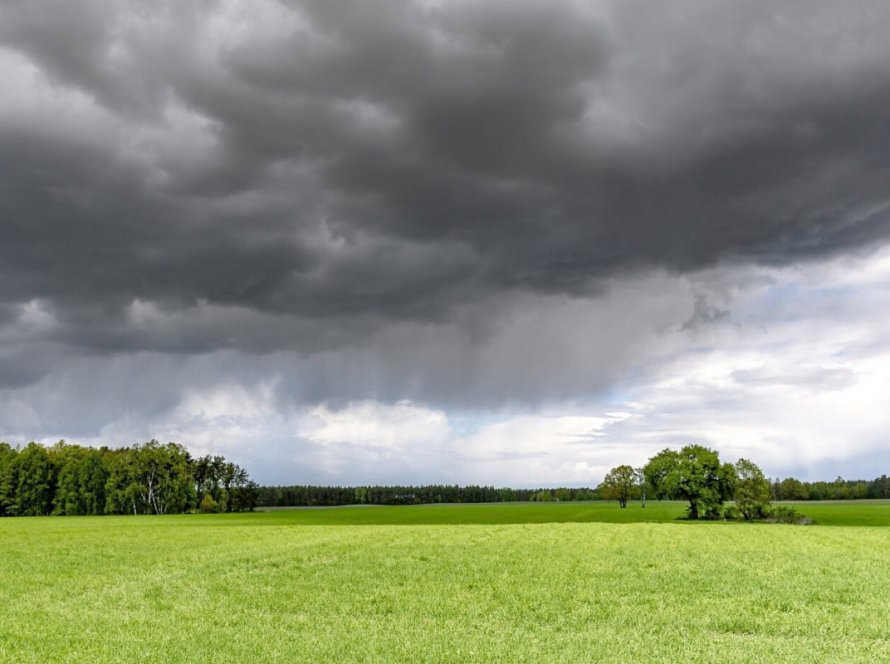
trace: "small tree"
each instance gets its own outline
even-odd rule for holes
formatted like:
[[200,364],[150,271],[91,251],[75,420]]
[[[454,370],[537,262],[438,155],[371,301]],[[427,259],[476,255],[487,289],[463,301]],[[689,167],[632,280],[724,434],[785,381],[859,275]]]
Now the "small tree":
[[199,511],[202,513],[211,513],[216,511],[218,506],[216,502],[210,494],[206,493],[203,497],[198,507]]
[[745,520],[759,519],[768,516],[770,504],[770,486],[759,467],[751,461],[742,458],[735,465],[736,480],[735,485],[735,501],[737,509]]
[[621,508],[625,508],[629,499],[632,498],[635,492],[637,481],[637,473],[630,465],[621,465],[611,470],[606,476],[601,486],[601,492],[604,498],[608,500],[617,500]]

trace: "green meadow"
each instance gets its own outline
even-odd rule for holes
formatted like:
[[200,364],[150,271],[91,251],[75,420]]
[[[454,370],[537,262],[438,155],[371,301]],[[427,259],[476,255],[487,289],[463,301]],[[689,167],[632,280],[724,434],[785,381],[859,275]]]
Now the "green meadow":
[[624,511],[613,503],[442,505],[282,510],[249,514],[136,517],[9,518],[0,520],[0,659],[4,662],[340,662],[890,662],[890,501],[794,504],[795,508],[816,520],[816,525],[676,522],[683,504],[650,502],[645,509],[633,503]]

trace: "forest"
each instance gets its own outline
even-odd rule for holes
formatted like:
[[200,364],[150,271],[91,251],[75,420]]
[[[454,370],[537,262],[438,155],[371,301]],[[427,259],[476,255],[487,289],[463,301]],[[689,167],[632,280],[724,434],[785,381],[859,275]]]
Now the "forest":
[[48,448],[33,441],[19,450],[0,442],[0,516],[85,515],[110,514],[169,514],[195,511],[208,512],[228,512],[251,511],[256,506],[257,488],[244,469],[220,456],[192,457],[184,447],[175,443],[162,444],[154,440],[143,444],[119,448],[94,448],[60,442]]

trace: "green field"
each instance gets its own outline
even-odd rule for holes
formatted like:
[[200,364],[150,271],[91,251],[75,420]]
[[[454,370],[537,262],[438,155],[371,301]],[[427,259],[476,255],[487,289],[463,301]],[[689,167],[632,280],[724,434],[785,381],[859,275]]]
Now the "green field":
[[297,509],[252,514],[149,517],[14,518],[0,519],[0,661],[11,662],[231,661],[570,662],[890,662],[890,501],[876,502],[801,504],[794,507],[828,525],[796,526],[762,524],[673,522],[684,509],[681,503],[632,504],[622,511],[615,504],[575,503]]
[[[649,501],[643,510],[638,502],[630,502],[627,509],[619,509],[616,503],[603,502],[571,503],[528,503],[425,505],[372,507],[360,506],[333,508],[266,508],[273,513],[288,512],[287,522],[311,525],[384,525],[497,524],[548,523],[662,523],[675,522],[685,514],[686,503],[677,501]],[[890,500],[797,502],[785,501],[773,504],[790,506],[814,520],[817,525],[890,527]]]

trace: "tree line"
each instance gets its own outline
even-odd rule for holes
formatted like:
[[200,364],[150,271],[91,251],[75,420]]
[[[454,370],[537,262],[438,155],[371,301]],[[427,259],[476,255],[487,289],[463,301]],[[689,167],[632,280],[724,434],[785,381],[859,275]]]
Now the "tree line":
[[777,479],[772,480],[770,485],[771,495],[774,500],[794,500],[798,501],[819,500],[886,499],[890,498],[890,477],[885,474],[870,481],[862,480],[845,480],[840,477],[831,482],[821,481],[807,482],[789,477],[781,480]]
[[257,507],[321,506],[338,506],[367,504],[392,505],[451,503],[516,502],[527,501],[575,501],[601,499],[600,493],[591,488],[519,489],[472,485],[466,486],[448,485],[394,486],[336,486],[293,485],[289,486],[262,486],[258,488]]
[[253,510],[257,503],[257,487],[244,469],[220,456],[192,457],[184,447],[175,443],[162,444],[154,440],[143,444],[120,448],[94,448],[60,442],[48,447],[32,442],[20,449],[0,442],[0,516],[85,515],[110,514],[169,514],[195,511],[210,512],[233,512]]
[[[642,469],[625,466],[614,467],[599,486],[575,488],[566,487],[521,489],[478,485],[389,485],[348,486],[294,485],[261,486],[257,488],[256,507],[339,506],[368,504],[387,505],[500,502],[617,500],[623,508],[629,500],[639,500],[647,495],[656,498],[675,496],[687,500],[679,486],[685,481],[682,472],[668,473],[665,468],[673,465],[680,453],[668,450],[653,457],[655,463],[649,467],[651,480],[646,481]],[[752,493],[757,502],[768,506],[770,500],[793,500],[849,498],[890,498],[890,482],[885,475],[871,482],[838,480],[832,483],[822,482],[805,483],[792,479],[768,481],[754,463],[743,459],[735,464],[720,464],[718,459],[716,469],[711,471],[714,476],[724,478],[702,493],[704,499],[695,501],[696,516],[716,517],[713,496],[723,496],[719,504],[735,498],[738,505],[740,495],[745,510],[752,515],[745,500],[746,492]],[[788,487],[805,487],[792,493]],[[703,461],[696,452],[696,463]],[[736,507],[731,505],[730,516]],[[849,490],[840,489],[841,484]]]

